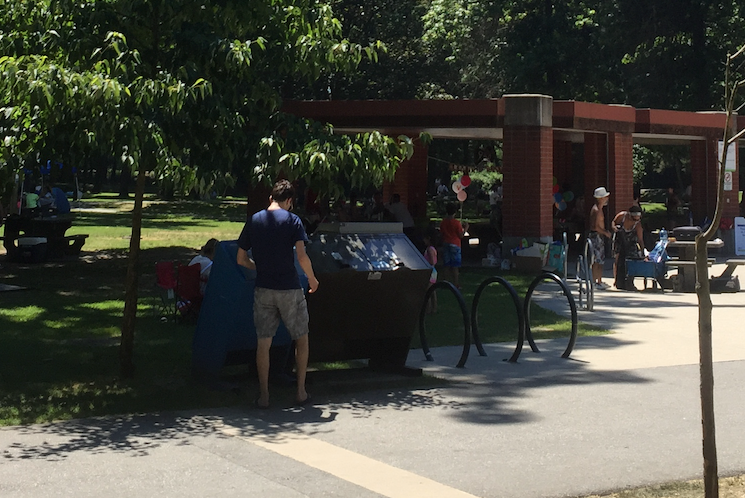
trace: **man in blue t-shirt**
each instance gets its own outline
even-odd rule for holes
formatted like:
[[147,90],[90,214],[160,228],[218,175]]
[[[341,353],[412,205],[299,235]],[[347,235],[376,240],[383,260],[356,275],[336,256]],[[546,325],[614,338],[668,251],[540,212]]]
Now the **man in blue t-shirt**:
[[58,214],[66,214],[71,212],[71,207],[66,194],[63,190],[58,187],[53,187],[51,190],[52,195],[54,198],[57,211]]
[[[310,403],[311,399],[305,388],[305,380],[309,353],[308,330],[309,317],[305,298],[294,262],[294,252],[297,253],[298,262],[308,278],[309,292],[315,292],[319,283],[314,274],[311,262],[305,250],[305,244],[308,240],[304,227],[299,217],[290,212],[295,194],[293,185],[288,180],[280,180],[274,186],[270,195],[270,207],[253,215],[244,227],[238,241],[237,264],[257,271],[254,301],[254,320],[258,339],[256,360],[259,380],[260,394],[254,404],[259,408],[269,408],[268,382],[271,344],[281,318],[295,342],[295,350],[297,381],[297,392],[296,403],[301,406]],[[248,257],[248,249],[252,249],[252,257]]]

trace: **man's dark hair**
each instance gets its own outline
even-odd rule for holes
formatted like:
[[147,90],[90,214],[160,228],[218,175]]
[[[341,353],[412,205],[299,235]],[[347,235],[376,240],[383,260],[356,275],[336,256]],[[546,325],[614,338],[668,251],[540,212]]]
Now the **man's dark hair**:
[[394,193],[391,198],[391,204],[400,202],[400,196],[398,193]]
[[641,215],[642,213],[641,207],[634,205],[629,208],[629,213],[633,214],[637,214]]
[[274,184],[271,194],[272,200],[279,203],[284,201],[288,199],[294,198],[295,194],[295,190],[291,182],[287,180],[280,180]]

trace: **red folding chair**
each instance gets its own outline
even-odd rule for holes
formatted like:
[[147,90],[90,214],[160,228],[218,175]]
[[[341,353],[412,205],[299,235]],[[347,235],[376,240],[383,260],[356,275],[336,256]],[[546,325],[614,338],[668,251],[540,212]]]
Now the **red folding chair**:
[[181,320],[194,319],[198,316],[199,310],[201,306],[202,298],[200,291],[200,279],[201,267],[197,264],[193,265],[179,264],[177,273],[175,294],[176,293],[178,316]]
[[174,271],[174,265],[172,261],[156,262],[156,284],[161,300],[160,304],[156,310],[161,317],[167,319],[174,316],[177,310],[176,305],[176,287],[177,283]]

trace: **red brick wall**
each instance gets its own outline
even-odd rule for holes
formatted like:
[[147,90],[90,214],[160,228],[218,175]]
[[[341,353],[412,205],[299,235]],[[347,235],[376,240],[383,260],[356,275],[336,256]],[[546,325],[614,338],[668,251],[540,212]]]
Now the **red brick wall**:
[[690,146],[692,181],[692,188],[691,201],[694,218],[698,222],[707,216],[711,218],[715,210],[717,187],[717,142],[714,138],[703,141],[692,141]]
[[512,126],[504,128],[503,155],[504,188],[503,219],[504,235],[510,237],[534,237],[551,236],[553,231],[552,209],[553,203],[552,195],[553,159],[553,132],[551,128],[545,127]]
[[427,167],[428,147],[417,141],[414,148],[414,152],[411,158],[400,165],[392,182],[385,182],[383,188],[384,202],[389,202],[391,195],[397,192],[401,197],[401,202],[407,205],[410,212],[415,219],[426,217],[426,209],[428,172]]
[[584,171],[585,185],[584,183],[585,204],[588,214],[594,203],[594,199],[593,194],[595,189],[600,186],[605,186],[612,194],[612,191],[607,184],[607,158],[606,135],[599,133],[584,133]]
[[[716,207],[716,202],[719,183],[719,168],[718,163],[719,159],[718,144],[719,138],[708,138],[704,141],[691,141],[692,198],[691,202],[695,222],[699,223],[704,217],[713,218]],[[734,217],[739,215],[738,197],[739,187],[739,172],[733,172],[733,186],[731,191],[725,191],[723,199],[723,217]],[[735,147],[736,154],[739,148]]]
[[606,186],[611,193],[609,215],[613,216],[617,213],[630,207],[633,201],[633,138],[631,134],[621,133],[608,133],[609,179],[609,185]]
[[553,145],[553,160],[554,164],[553,169],[553,174],[557,179],[559,185],[562,185],[567,182],[571,183],[572,177],[572,146],[571,142],[554,140]]

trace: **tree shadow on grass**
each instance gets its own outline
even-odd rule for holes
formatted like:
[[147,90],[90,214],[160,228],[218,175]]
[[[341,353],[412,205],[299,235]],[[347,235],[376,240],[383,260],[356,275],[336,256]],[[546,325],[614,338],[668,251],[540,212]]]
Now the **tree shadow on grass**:
[[[127,251],[105,251],[79,260],[48,265],[14,265],[9,270],[8,282],[29,287],[31,292],[8,293],[14,301],[12,307],[34,307],[36,315],[19,322],[6,313],[0,314],[0,339],[3,343],[0,377],[10,393],[3,401],[20,423],[74,416],[86,416],[129,411],[178,409],[193,406],[230,406],[238,404],[246,425],[241,430],[258,432],[287,430],[299,424],[291,411],[277,410],[262,416],[262,422],[255,422],[248,399],[237,400],[227,395],[199,392],[188,381],[192,329],[161,323],[154,316],[140,317],[136,337],[137,380],[133,383],[119,383],[116,341],[121,319],[120,309],[86,306],[102,300],[122,298]],[[467,369],[451,372],[432,370],[433,375],[441,376],[452,383],[437,387],[417,385],[372,389],[353,384],[344,390],[317,383],[313,388],[318,402],[332,412],[346,411],[359,418],[372,416],[382,410],[446,409],[457,419],[478,424],[517,424],[535,420],[536,415],[517,403],[532,390],[550,385],[556,386],[601,383],[642,383],[646,380],[632,374],[590,372],[582,363],[556,359],[542,363],[541,370],[526,368],[527,360],[518,366],[499,361],[510,354],[495,355],[482,362],[478,356],[470,360]],[[82,439],[74,432],[103,423],[96,421],[55,424],[27,430],[69,431],[71,426],[80,447],[108,446],[121,448],[121,431],[131,427],[140,436],[156,441],[170,439],[173,433],[166,425],[179,423],[177,432],[200,434],[204,426],[167,415],[165,425],[147,426],[130,417],[106,421],[110,440],[93,435]],[[154,261],[181,259],[190,248],[143,249],[141,284],[154,276]],[[455,365],[460,348],[455,347],[453,358],[445,357],[445,365]],[[63,323],[63,319],[77,318],[77,323]],[[62,323],[62,327],[53,327],[47,322]],[[267,420],[276,425],[267,430]],[[617,341],[607,347],[619,347]],[[447,353],[438,351],[436,357]]]

